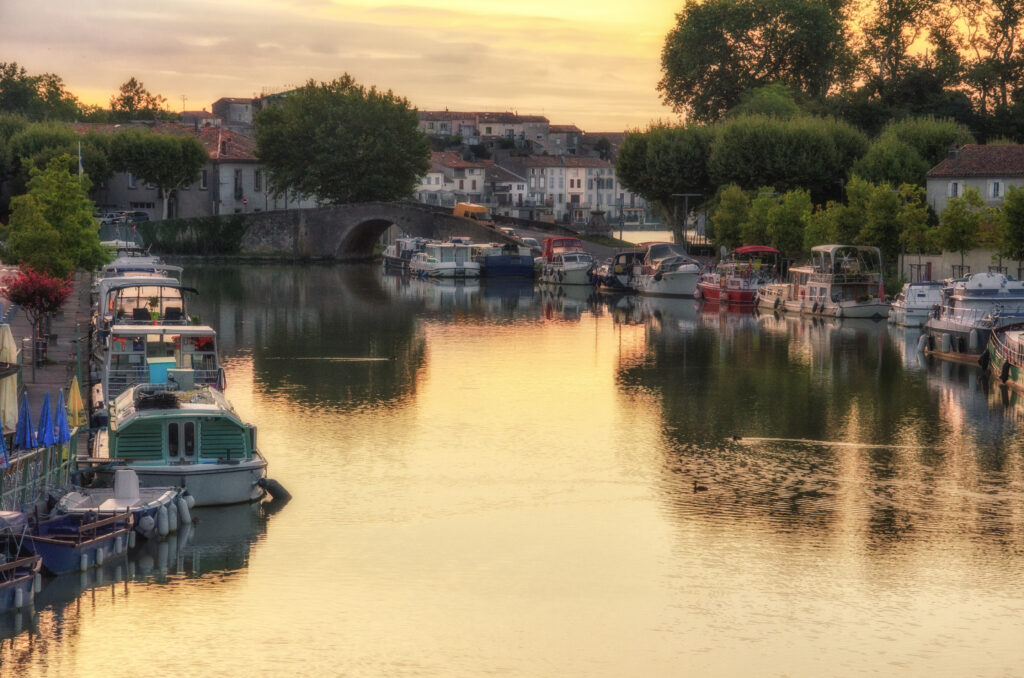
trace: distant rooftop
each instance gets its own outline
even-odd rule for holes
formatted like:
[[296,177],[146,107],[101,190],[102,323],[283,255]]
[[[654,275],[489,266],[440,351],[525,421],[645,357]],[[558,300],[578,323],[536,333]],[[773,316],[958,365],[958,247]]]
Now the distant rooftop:
[[955,150],[951,150],[950,155],[929,171],[926,177],[933,178],[947,178],[1005,176],[1024,177],[1024,145],[987,145],[967,144]]

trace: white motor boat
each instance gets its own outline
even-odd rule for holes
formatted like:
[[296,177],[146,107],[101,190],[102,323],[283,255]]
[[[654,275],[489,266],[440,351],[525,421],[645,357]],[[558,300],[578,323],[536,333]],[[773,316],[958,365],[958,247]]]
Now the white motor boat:
[[944,283],[937,281],[919,281],[921,282],[906,283],[900,293],[892,303],[888,318],[889,322],[897,325],[909,327],[920,327],[932,313],[934,308],[944,303],[943,289]]
[[543,262],[538,272],[538,281],[545,283],[563,285],[593,285],[595,280],[594,273],[595,263],[592,257],[586,252],[579,250],[553,254],[549,260]]
[[194,499],[179,487],[141,487],[138,475],[131,469],[121,468],[111,472],[113,479],[113,487],[81,487],[65,494],[59,499],[55,507],[55,514],[84,514],[111,515],[129,513],[134,517],[134,530],[144,537],[165,536],[170,532],[175,531],[180,523],[190,521],[190,509],[194,504]]
[[924,324],[927,350],[944,358],[955,360],[962,359],[970,361],[984,353],[990,336],[993,330],[1024,321],[1024,283],[1000,273],[985,272],[972,274],[954,281],[944,289],[944,302]]
[[450,242],[444,243],[432,242],[426,244],[422,252],[415,253],[410,260],[409,267],[411,273],[423,277],[480,277],[480,264],[472,259],[471,245],[459,242]]
[[645,253],[640,270],[634,277],[634,287],[638,293],[648,295],[683,297],[695,297],[700,271],[700,265],[686,253],[682,246],[672,243],[658,242],[656,243],[644,243]]

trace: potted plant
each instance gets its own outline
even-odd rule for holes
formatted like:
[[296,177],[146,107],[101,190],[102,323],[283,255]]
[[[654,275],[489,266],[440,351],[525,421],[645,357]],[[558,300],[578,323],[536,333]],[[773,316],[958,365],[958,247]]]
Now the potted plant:
[[158,297],[154,296],[148,299],[148,305],[150,309],[150,315],[151,319],[155,321],[159,320],[159,314],[158,309],[160,301]]

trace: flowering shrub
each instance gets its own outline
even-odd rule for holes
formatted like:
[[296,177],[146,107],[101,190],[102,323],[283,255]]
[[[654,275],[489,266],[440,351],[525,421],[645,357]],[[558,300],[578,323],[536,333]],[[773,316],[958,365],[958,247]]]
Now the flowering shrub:
[[15,275],[6,277],[3,281],[7,288],[6,296],[10,302],[16,304],[25,310],[33,322],[47,314],[57,312],[72,293],[72,284],[70,278],[65,279],[25,268]]

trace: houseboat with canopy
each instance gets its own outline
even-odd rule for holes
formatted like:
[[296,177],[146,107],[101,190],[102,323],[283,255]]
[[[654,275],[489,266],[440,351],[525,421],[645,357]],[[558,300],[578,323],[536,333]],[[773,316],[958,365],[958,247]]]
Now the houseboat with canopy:
[[877,247],[845,245],[823,245],[812,248],[810,261],[806,265],[790,267],[787,281],[763,285],[758,292],[758,307],[764,310],[770,309],[789,312],[843,318],[884,318],[888,317],[889,305],[885,298],[881,253]]

